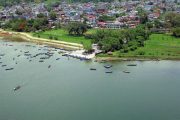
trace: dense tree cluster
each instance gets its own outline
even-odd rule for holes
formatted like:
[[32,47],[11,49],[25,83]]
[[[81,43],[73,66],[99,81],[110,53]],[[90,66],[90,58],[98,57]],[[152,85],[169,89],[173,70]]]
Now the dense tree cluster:
[[79,36],[84,34],[87,30],[87,25],[83,23],[77,22],[79,23],[71,23],[66,27],[68,31],[69,35],[75,35]]
[[143,8],[139,7],[137,9],[139,17],[140,17],[140,21],[142,24],[146,24],[144,23],[148,22],[148,14],[147,13]]
[[99,21],[104,22],[109,21],[113,21],[117,18],[116,17],[106,16],[108,15],[103,15],[99,17]]
[[30,19],[31,20],[21,19],[13,19],[9,21],[3,26],[1,27],[5,29],[10,29],[14,31],[23,32],[31,32],[39,30],[44,30],[48,29],[48,22],[47,18],[43,17],[42,18]]
[[121,50],[121,52],[127,52],[131,50],[132,51],[136,49],[139,47],[144,46],[144,41],[148,39],[150,34],[148,30],[146,30],[145,26],[141,25],[134,29],[116,30],[98,30],[96,34],[94,36],[93,34],[94,43],[98,43],[98,44],[104,52],[114,51],[117,50]]
[[172,29],[173,35],[173,36],[178,37],[180,37],[180,14],[179,13],[169,12],[171,13],[167,13],[165,17],[165,27]]
[[167,13],[165,16],[166,27],[172,28],[171,27],[173,28],[174,27],[180,27],[180,14],[178,13],[170,12],[171,13]]

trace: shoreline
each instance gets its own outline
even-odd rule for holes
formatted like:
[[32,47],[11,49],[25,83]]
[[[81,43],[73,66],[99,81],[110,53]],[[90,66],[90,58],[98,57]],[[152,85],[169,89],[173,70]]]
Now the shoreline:
[[145,58],[131,57],[95,57],[95,61],[100,62],[105,61],[109,62],[116,61],[160,61],[165,60],[176,61],[180,61],[180,59],[178,58]]
[[67,42],[54,40],[47,39],[34,37],[30,35],[27,33],[18,32],[14,32],[6,31],[2,29],[0,29],[0,37],[3,38],[7,38],[8,40],[15,41],[14,39],[21,39],[22,41],[33,42],[39,44],[43,44],[51,46],[65,49],[70,50],[84,50],[84,49],[83,45],[80,44]]
[[[0,29],[0,38],[8,38],[6,39],[13,41],[17,41],[14,39],[18,39],[20,41],[33,42],[39,44],[43,44],[54,47],[61,48],[62,48],[68,51],[79,51],[84,50],[83,45],[80,44],[67,42],[54,40],[47,39],[34,37],[30,35],[27,33],[17,32],[13,32],[7,31]],[[156,61],[167,60],[176,61],[180,61],[180,58],[169,58],[153,57],[144,57],[144,59],[142,55],[142,57],[99,57],[94,55],[94,56],[90,58],[98,62],[105,61]]]

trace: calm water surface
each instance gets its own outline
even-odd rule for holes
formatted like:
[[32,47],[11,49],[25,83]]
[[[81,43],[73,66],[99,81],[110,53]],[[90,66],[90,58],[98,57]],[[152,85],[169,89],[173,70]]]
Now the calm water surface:
[[[48,48],[41,45],[37,45],[30,43],[25,43],[9,42],[0,40],[0,116],[0,120],[180,120],[180,62],[176,61],[161,61],[157,62],[153,61],[141,62],[136,61],[134,62],[126,62],[104,63],[90,62],[82,61],[72,58],[69,59],[57,53],[61,50],[56,50],[52,48]],[[41,63],[39,61],[41,57],[48,57],[42,54],[36,57],[32,57],[39,53],[46,53],[51,50],[54,55],[48,59]],[[111,63],[114,66],[109,70],[105,69],[103,66]],[[23,86],[19,90],[14,92],[13,88],[19,85]],[[138,65],[135,67],[128,67],[127,65],[132,63]],[[92,67],[98,69],[95,71],[89,71]],[[112,75],[105,73],[107,71],[113,71]],[[124,70],[130,71],[130,74],[123,73]],[[7,68],[14,68],[14,70],[6,71]],[[8,65],[3,68],[2,65]],[[60,58],[60,61],[55,59]],[[52,67],[48,68],[49,64]]]

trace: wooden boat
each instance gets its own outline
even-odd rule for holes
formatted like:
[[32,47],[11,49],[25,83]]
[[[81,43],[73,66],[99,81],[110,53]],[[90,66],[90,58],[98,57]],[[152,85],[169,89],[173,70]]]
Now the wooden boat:
[[45,62],[42,60],[38,61],[41,62]]
[[58,60],[60,60],[60,58],[55,59]]
[[126,66],[137,66],[137,64],[129,64]]
[[96,68],[90,68],[90,70],[96,70]]
[[16,91],[20,89],[22,87],[18,85],[18,86],[14,88],[14,91]]
[[25,53],[29,53],[29,51],[25,51],[27,52],[23,52]]
[[52,66],[50,65],[47,67],[50,68]]
[[111,68],[113,66],[111,65],[106,65],[103,67],[107,68]]
[[6,65],[2,65],[2,67],[8,66]]
[[128,71],[122,71],[125,73],[131,73]]
[[6,54],[0,54],[0,56],[4,56]]
[[111,71],[106,71],[106,73],[114,73]]
[[5,69],[6,71],[15,69],[13,68],[9,68]]

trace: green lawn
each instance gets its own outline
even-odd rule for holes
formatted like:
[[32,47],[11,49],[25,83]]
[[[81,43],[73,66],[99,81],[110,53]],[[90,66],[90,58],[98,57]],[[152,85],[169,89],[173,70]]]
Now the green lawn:
[[[148,58],[154,58],[171,59],[180,59],[180,38],[176,38],[169,35],[161,34],[153,34],[149,37],[151,38],[145,42],[145,47],[138,48],[137,50],[128,52],[129,53],[121,53],[118,51],[114,52],[113,55],[113,56],[118,57],[131,57]],[[102,56],[108,56],[106,55],[99,55]],[[143,55],[140,55],[140,53],[143,53]]]
[[[52,36],[54,40],[54,37],[58,38],[58,40],[68,42],[83,44],[86,49],[90,48],[91,46],[91,40],[89,39],[84,38],[84,36],[70,36],[66,30],[60,29],[55,30],[56,29],[52,30],[49,30],[44,32],[34,33],[33,32],[33,36],[38,37],[38,33],[41,38],[45,38],[49,39],[49,36]],[[92,30],[88,31],[91,33]]]

